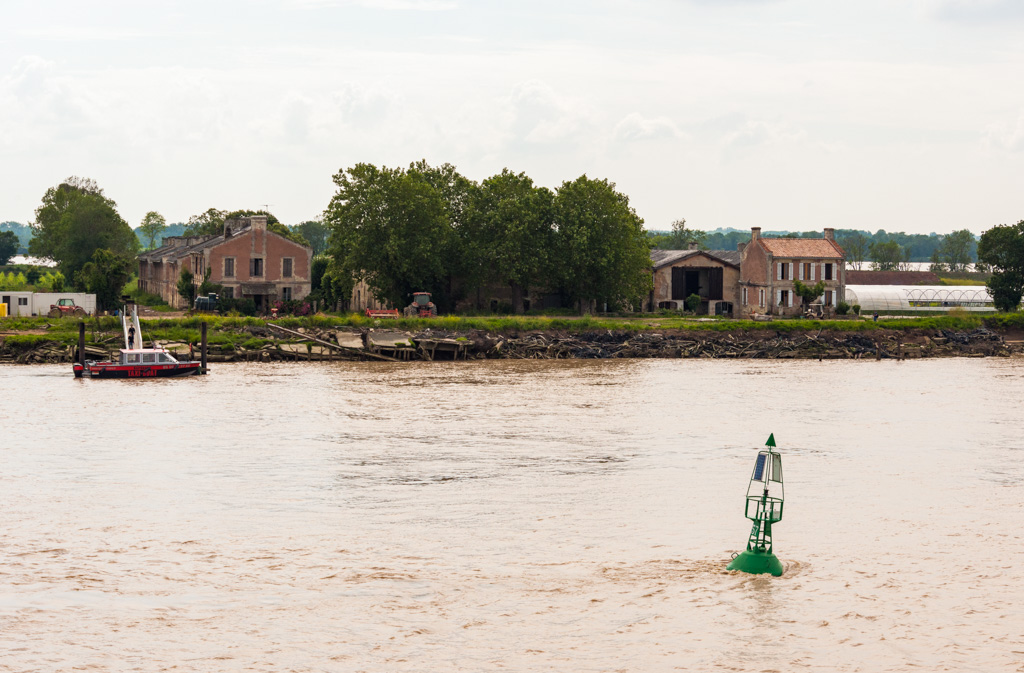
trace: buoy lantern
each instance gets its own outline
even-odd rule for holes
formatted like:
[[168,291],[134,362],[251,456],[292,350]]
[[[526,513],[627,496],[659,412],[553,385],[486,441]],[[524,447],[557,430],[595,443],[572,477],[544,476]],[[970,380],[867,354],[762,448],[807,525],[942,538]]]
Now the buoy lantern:
[[767,449],[758,452],[747,492],[744,515],[753,522],[746,549],[732,560],[726,569],[755,574],[769,574],[779,577],[783,572],[783,566],[773,552],[772,535],[772,524],[781,521],[783,513],[784,491],[781,456],[776,450],[773,432],[766,443]]

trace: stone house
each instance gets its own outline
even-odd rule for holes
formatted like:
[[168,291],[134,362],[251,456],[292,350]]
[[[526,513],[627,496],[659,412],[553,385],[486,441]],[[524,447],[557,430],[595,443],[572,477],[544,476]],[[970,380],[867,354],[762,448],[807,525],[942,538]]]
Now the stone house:
[[748,317],[754,314],[795,315],[800,313],[802,300],[794,293],[795,280],[812,286],[824,280],[825,288],[818,300],[823,306],[826,313],[832,312],[837,303],[845,297],[845,253],[834,239],[834,228],[824,228],[824,237],[819,239],[799,238],[765,238],[760,236],[760,227],[753,227],[750,242],[742,245],[741,262],[739,317]]
[[701,305],[697,313],[732,316],[739,304],[740,251],[700,250],[693,246],[687,250],[651,250],[653,272],[653,289],[650,294],[647,309],[653,311],[660,309],[683,309],[687,298],[693,293],[701,297]]
[[207,269],[211,271],[210,282],[223,286],[223,297],[230,298],[253,299],[260,312],[268,311],[273,302],[303,299],[311,290],[312,248],[294,242],[267,229],[267,216],[252,216],[225,221],[223,233],[211,236],[177,237],[165,238],[163,247],[139,255],[139,289],[159,295],[173,307],[186,308],[184,299],[178,295],[177,285],[182,269],[187,268],[193,273],[195,287],[199,286]]

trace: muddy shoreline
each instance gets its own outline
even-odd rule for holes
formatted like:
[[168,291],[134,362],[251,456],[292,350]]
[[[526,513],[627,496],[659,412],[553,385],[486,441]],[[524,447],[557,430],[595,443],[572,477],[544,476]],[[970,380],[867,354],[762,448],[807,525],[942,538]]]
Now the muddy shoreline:
[[[1004,357],[1024,353],[1024,334],[1009,330],[996,330],[983,327],[967,331],[936,329],[886,329],[882,327],[865,331],[817,330],[786,332],[769,329],[735,332],[682,330],[644,331],[595,331],[579,333],[544,331],[497,333],[480,331],[450,332],[427,329],[417,332],[381,329],[338,328],[334,329],[304,328],[289,330],[271,325],[242,327],[240,332],[263,341],[260,348],[243,348],[230,344],[211,344],[208,349],[209,363],[349,360],[356,361],[421,361],[487,359],[605,359],[628,358],[823,359],[910,359],[944,357]],[[77,358],[77,347],[46,341],[30,345],[0,343],[0,363],[70,363]],[[117,353],[117,336],[108,336],[86,346],[86,359],[106,359]],[[183,358],[188,356],[189,344],[168,342],[162,344]],[[200,359],[199,347],[193,347],[194,358]]]

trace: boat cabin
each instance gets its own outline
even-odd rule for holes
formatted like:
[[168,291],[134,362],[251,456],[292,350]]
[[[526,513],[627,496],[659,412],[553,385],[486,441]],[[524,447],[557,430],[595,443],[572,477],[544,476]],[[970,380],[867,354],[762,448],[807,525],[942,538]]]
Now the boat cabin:
[[119,364],[125,365],[154,364],[166,363],[170,364],[179,362],[168,352],[163,350],[143,349],[120,349],[120,353]]

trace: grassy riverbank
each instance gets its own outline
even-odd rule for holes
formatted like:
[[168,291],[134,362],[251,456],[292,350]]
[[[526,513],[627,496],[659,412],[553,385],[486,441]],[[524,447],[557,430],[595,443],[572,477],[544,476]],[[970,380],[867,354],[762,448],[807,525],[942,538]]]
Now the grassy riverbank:
[[[877,323],[867,318],[832,320],[785,319],[766,321],[715,319],[655,315],[634,317],[445,316],[431,319],[401,318],[394,320],[377,320],[354,314],[277,318],[274,323],[291,329],[308,328],[360,328],[395,329],[416,332],[428,329],[451,333],[485,332],[495,334],[511,334],[527,332],[558,332],[572,334],[609,331],[616,332],[697,331],[708,332],[769,332],[786,334],[826,330],[836,332],[869,332],[877,329],[894,330],[941,330],[966,331],[984,327],[999,331],[1024,329],[1024,313],[977,315],[961,314],[912,318],[884,318]],[[270,340],[251,334],[265,327],[267,321],[260,318],[207,316],[161,317],[141,320],[145,340],[198,342],[202,323],[207,323],[209,344],[229,344],[250,348],[258,347]],[[77,342],[78,320],[64,319],[11,317],[0,319],[0,336],[8,345],[26,347],[48,341],[69,345]],[[87,339],[95,343],[120,333],[120,318],[105,316],[86,319]]]

